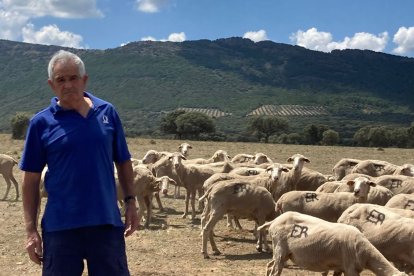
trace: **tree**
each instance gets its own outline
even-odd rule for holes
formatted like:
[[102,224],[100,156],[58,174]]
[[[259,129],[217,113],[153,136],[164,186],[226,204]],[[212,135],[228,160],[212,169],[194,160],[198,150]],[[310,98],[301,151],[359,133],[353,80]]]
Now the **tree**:
[[11,122],[12,134],[12,138],[15,139],[24,139],[26,134],[30,119],[30,115],[26,113],[22,112],[17,112],[13,118],[12,116]]
[[273,116],[262,115],[257,117],[253,117],[250,121],[248,127],[251,132],[257,137],[259,141],[263,138],[265,143],[268,143],[270,136],[276,134],[281,133],[288,129],[288,122],[284,119]]
[[323,132],[324,132],[329,129],[329,127],[325,125],[317,125],[311,124],[304,129],[304,140],[306,144],[310,144],[312,145],[319,144],[323,138]]
[[322,139],[321,141],[323,145],[334,145],[338,144],[340,139],[339,138],[339,133],[333,130],[330,129],[325,131],[322,134]]
[[166,115],[161,118],[160,126],[160,130],[165,133],[168,134],[173,134],[180,139],[181,139],[181,135],[177,130],[176,120],[178,116],[185,114],[186,112],[182,110],[176,110],[166,114]]
[[201,133],[211,133],[215,132],[215,125],[213,120],[207,115],[203,113],[197,112],[188,112],[178,116],[175,121],[177,128],[177,132],[180,137],[184,136],[189,137],[194,137],[198,138]]

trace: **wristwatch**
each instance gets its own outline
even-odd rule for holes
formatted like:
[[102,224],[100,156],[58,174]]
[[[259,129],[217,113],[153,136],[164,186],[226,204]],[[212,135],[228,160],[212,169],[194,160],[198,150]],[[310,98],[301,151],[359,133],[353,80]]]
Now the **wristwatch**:
[[134,200],[135,200],[135,196],[129,195],[130,196],[126,196],[124,199],[124,203],[127,204],[129,201]]

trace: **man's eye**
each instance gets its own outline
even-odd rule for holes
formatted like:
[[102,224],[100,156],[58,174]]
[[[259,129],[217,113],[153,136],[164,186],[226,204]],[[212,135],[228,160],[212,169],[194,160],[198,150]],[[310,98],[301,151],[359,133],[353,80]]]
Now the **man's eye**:
[[58,78],[57,81],[59,83],[63,83],[65,80],[62,78]]
[[71,76],[70,79],[70,81],[74,81],[79,79],[81,77],[77,76]]

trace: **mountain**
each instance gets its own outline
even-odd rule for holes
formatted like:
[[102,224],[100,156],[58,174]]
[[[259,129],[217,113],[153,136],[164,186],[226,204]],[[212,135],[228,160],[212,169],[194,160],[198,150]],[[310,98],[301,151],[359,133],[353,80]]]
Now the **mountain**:
[[[328,113],[323,116],[297,116],[288,118],[294,132],[309,123],[324,123],[349,137],[356,128],[369,124],[408,126],[414,119],[414,59],[365,50],[336,50],[329,53],[313,51],[300,47],[266,41],[255,43],[248,39],[236,38],[212,40],[187,41],[179,43],[167,42],[133,42],[121,47],[103,50],[83,49],[66,49],[76,53],[84,60],[89,77],[88,90],[114,104],[120,113],[129,134],[149,134],[158,131],[158,121],[163,112],[184,108],[216,109],[232,115],[217,119],[218,131],[235,134],[245,130],[246,114],[264,105],[283,105],[322,106]],[[53,95],[47,85],[47,64],[52,54],[63,47],[39,45],[0,40],[0,96],[0,132],[10,132],[10,119],[17,112],[37,112],[48,104]]]

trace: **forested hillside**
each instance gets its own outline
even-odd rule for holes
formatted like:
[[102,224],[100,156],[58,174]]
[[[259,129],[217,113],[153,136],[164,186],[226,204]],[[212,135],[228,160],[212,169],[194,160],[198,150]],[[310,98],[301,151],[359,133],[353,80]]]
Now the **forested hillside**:
[[[306,109],[323,108],[324,112],[313,116],[288,115],[289,127],[294,131],[312,123],[326,124],[346,137],[352,136],[356,129],[368,125],[384,125],[409,126],[414,119],[414,59],[369,51],[353,50],[334,51],[330,53],[316,52],[300,47],[266,41],[257,43],[241,38],[229,38],[212,41],[203,40],[178,43],[168,42],[134,42],[118,48],[103,50],[88,50],[71,49],[84,59],[89,76],[89,90],[101,97],[114,103],[124,120],[128,133],[138,135],[159,133],[159,118],[166,112],[180,108],[214,109],[231,115],[216,118],[218,132],[234,135],[245,131],[246,115],[263,106],[293,105],[302,106]],[[61,47],[38,45],[0,40],[0,132],[10,132],[10,120],[16,112],[34,113],[48,104],[52,93],[47,85],[47,63],[53,53]]]

